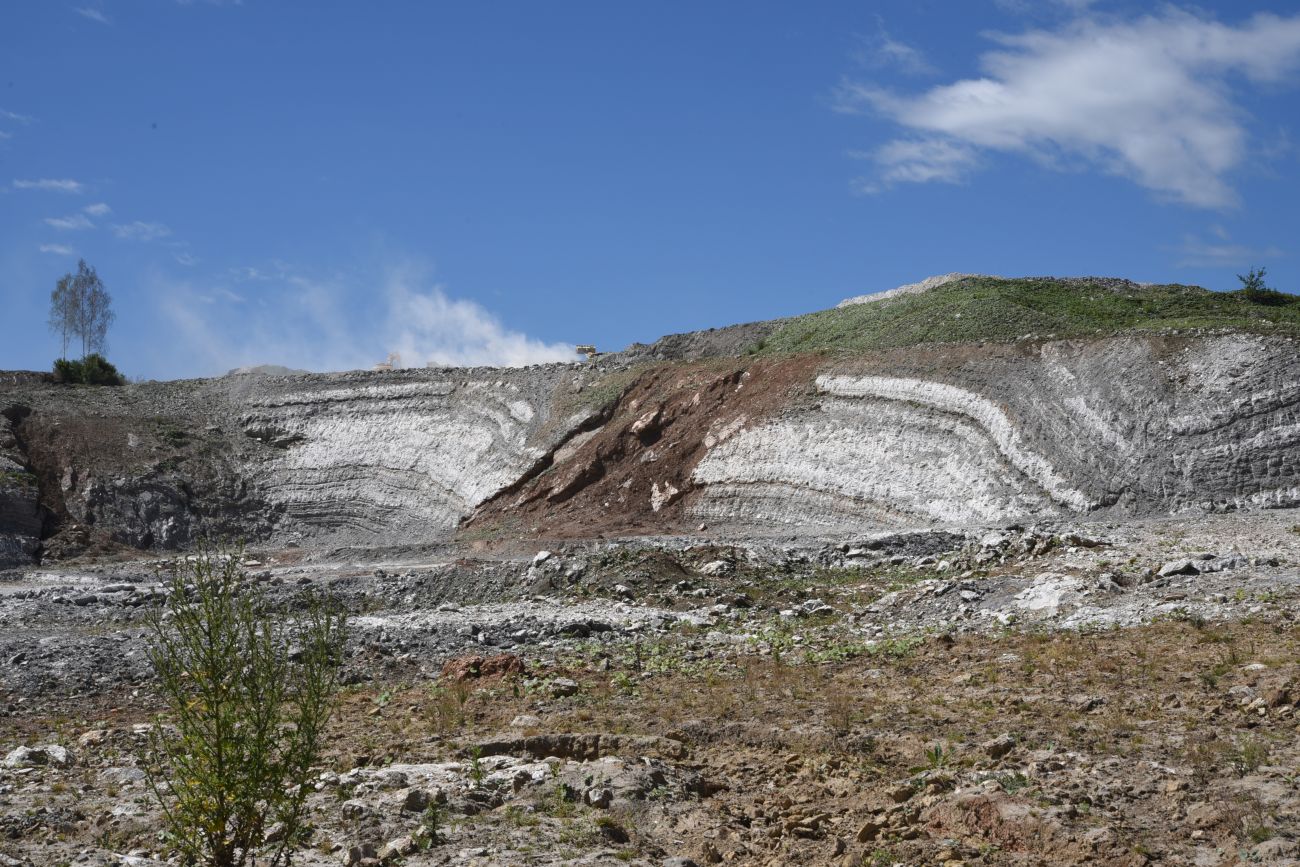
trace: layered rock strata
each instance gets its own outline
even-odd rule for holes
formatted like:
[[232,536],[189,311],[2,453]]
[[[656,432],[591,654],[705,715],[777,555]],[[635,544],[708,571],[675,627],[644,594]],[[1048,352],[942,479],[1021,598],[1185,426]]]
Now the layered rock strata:
[[1148,515],[1196,507],[1213,510],[1297,505],[1300,495],[1300,358],[1293,340],[1236,334],[1197,338],[1137,337],[887,354],[840,363],[816,378],[818,400],[740,432],[710,451],[695,468],[692,513],[703,518],[754,523],[849,525],[970,524],[1106,511]]

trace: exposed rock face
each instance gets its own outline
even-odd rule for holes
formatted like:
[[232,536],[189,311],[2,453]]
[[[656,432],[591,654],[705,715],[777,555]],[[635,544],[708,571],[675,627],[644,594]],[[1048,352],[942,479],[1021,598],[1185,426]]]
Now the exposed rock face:
[[505,539],[523,528],[559,537],[682,532],[704,522],[751,534],[795,526],[830,532],[1026,520],[1065,514],[1151,515],[1181,510],[1284,507],[1300,502],[1300,353],[1293,339],[1231,333],[919,347],[830,359],[816,355],[698,360],[609,369],[574,364],[521,369],[430,370],[281,377],[238,377],[87,390],[29,382],[0,385],[0,555],[9,563],[29,557],[42,530],[74,523],[138,548],[183,548],[205,536],[337,546],[409,545],[447,539],[469,515],[467,530]]
[[445,538],[464,515],[486,499],[520,479],[548,454],[570,430],[588,417],[582,411],[552,422],[552,394],[568,368],[556,366],[538,371],[448,371],[433,375],[403,374],[398,383],[361,372],[345,379],[314,377],[251,399],[242,421],[246,434],[267,444],[262,474],[268,497],[285,511],[281,529],[285,534],[309,533],[318,540],[406,543]]
[[1294,341],[1243,335],[1202,338],[1124,338],[900,353],[861,359],[817,376],[818,402],[744,431],[709,452],[695,470],[694,514],[712,519],[839,526],[975,523],[1109,509],[1145,515],[1194,507],[1221,509],[1296,505],[1300,500],[1300,461],[1293,459],[1300,439],[1300,361]]
[[[183,548],[203,538],[377,546],[420,543],[449,537],[460,518],[485,499],[525,476],[594,411],[554,397],[558,387],[575,391],[590,372],[568,364],[526,369],[427,370],[284,377],[241,377],[88,389],[29,382],[0,390],[0,409],[13,418],[10,449],[0,455],[0,536],[10,560],[30,559],[41,525],[39,504],[57,524],[94,528],[125,544],[145,548]],[[555,405],[569,406],[562,417],[555,416]]]
[[13,428],[14,422],[20,418],[20,412],[0,414],[0,569],[30,562],[39,545],[42,519],[39,503],[39,494],[36,477],[27,471]]

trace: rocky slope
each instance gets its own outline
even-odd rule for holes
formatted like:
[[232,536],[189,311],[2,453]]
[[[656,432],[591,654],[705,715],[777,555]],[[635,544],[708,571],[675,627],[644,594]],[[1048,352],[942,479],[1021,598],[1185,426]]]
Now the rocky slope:
[[[1189,287],[1144,287],[1121,280],[1003,281],[959,277],[811,316],[675,336],[585,365],[276,376],[255,375],[99,389],[59,387],[28,374],[0,376],[0,558],[10,564],[30,558],[41,535],[47,555],[64,556],[98,540],[146,549],[187,547],[205,536],[328,547],[383,547],[437,543],[459,532],[466,541],[675,533],[705,523],[746,537],[800,530],[828,534],[906,527],[983,524],[1072,515],[1154,515],[1190,509],[1215,511],[1292,506],[1299,502],[1300,360],[1290,308],[1261,308]],[[928,335],[927,315],[967,340],[894,346],[887,322]],[[1049,310],[1073,337],[1009,336]],[[1226,323],[1231,328],[1156,331],[1150,322],[1178,323],[1193,315],[1197,323]],[[818,349],[774,352],[772,346]]]
[[914,348],[834,358],[815,356],[677,365],[642,374],[606,426],[556,461],[551,471],[481,509],[470,527],[504,525],[515,515],[544,535],[581,536],[599,528],[613,533],[692,528],[701,521],[747,534],[775,531],[840,532],[911,526],[980,524],[1084,514],[1147,515],[1190,509],[1215,511],[1295,505],[1300,499],[1300,463],[1293,459],[1300,431],[1300,354],[1293,338],[1241,334],[1129,336],[1067,341],[1023,341],[1016,344]]
[[59,387],[29,377],[0,379],[0,409],[8,427],[0,431],[0,530],[8,563],[30,556],[42,528],[61,531],[56,543],[71,531],[139,548],[189,547],[204,538],[332,545],[416,544],[448,537],[463,514],[528,473],[566,434],[588,423],[595,413],[575,393],[589,372],[567,365],[521,370],[434,370],[281,377],[238,377],[93,389]]

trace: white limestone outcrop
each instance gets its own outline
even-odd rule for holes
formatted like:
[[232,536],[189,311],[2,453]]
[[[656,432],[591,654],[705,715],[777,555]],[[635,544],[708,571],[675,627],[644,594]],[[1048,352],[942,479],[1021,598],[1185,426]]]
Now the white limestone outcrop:
[[1038,518],[1111,509],[1133,515],[1183,510],[1274,507],[1300,504],[1300,358],[1294,340],[1226,333],[1191,339],[1131,337],[1035,344],[1032,350],[1009,347],[939,351],[939,359],[901,352],[870,361],[859,360],[817,377],[817,401],[794,407],[776,419],[744,428],[710,449],[692,473],[698,489],[691,511],[702,518],[739,523],[867,527],[925,524],[966,524]]

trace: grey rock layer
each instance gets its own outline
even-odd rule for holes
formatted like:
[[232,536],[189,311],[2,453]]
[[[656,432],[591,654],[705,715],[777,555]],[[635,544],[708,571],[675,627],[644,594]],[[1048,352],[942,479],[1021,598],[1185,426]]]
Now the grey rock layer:
[[1111,510],[1126,515],[1300,505],[1300,357],[1294,340],[1231,334],[1196,338],[1129,337],[923,353],[899,353],[846,363],[817,377],[817,399],[768,422],[746,428],[709,451],[692,476],[702,489],[692,509],[702,518],[740,523],[860,527],[984,523]]
[[305,534],[318,541],[412,543],[445,538],[474,507],[516,481],[544,458],[586,415],[552,419],[552,398],[558,385],[576,374],[571,366],[560,365],[533,370],[488,370],[402,373],[396,377],[361,373],[343,379],[305,378],[249,400],[240,422],[246,432],[268,443],[259,473],[269,500],[285,510],[278,535]]

